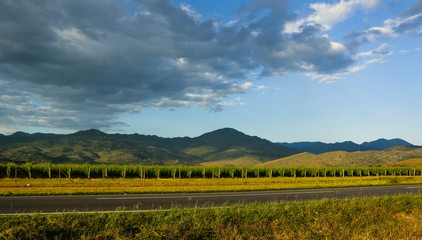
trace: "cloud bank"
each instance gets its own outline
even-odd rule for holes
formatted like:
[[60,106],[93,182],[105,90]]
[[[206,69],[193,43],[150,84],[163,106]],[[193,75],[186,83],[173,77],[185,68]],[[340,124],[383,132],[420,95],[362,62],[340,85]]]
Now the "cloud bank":
[[[125,125],[115,120],[123,113],[136,112],[146,108],[167,108],[172,109],[190,106],[204,107],[218,112],[224,107],[243,103],[237,95],[253,90],[265,89],[265,86],[255,86],[254,81],[262,77],[277,76],[293,72],[302,72],[316,76],[326,76],[346,71],[357,61],[344,44],[332,40],[324,32],[356,10],[374,8],[379,1],[341,1],[336,5],[314,4],[310,6],[315,12],[298,20],[298,16],[289,12],[285,1],[273,0],[254,0],[242,6],[236,13],[237,19],[225,25],[217,19],[204,19],[187,4],[177,5],[168,0],[128,0],[124,1],[106,0],[31,0],[2,0],[0,4],[0,32],[5,33],[0,35],[0,125],[29,125],[76,129],[92,127],[103,129]],[[409,32],[421,23],[420,7],[416,6],[405,16],[391,20],[378,29],[370,28],[355,34],[354,39],[383,34],[387,31]],[[344,14],[338,15],[337,9],[342,9]]]

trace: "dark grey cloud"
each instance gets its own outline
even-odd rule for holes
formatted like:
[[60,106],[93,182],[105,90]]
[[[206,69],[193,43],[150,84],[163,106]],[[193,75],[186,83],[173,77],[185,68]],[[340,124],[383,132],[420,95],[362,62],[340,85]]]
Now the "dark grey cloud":
[[[0,94],[5,100],[0,107],[0,116],[8,116],[8,122],[23,125],[39,125],[77,129],[91,127],[103,128],[124,124],[114,121],[121,113],[136,112],[148,107],[177,108],[183,106],[195,105],[217,111],[226,105],[234,104],[228,97],[246,92],[252,86],[248,83],[258,76],[273,76],[295,71],[311,71],[317,73],[331,73],[345,69],[354,62],[346,49],[321,34],[322,30],[318,25],[304,25],[299,33],[289,34],[283,32],[284,24],[295,16],[289,15],[285,1],[271,0],[254,0],[238,9],[239,22],[227,26],[215,19],[201,19],[182,7],[167,0],[138,0],[134,1],[94,0],[30,0],[1,0],[0,5],[0,79],[4,87]],[[21,111],[15,111],[13,106],[21,106]]]
[[115,128],[126,126],[126,124],[115,120],[115,114],[117,109],[111,109],[114,107],[108,107],[108,113],[104,110],[99,116],[98,112],[92,111],[92,108],[84,108],[82,107],[77,110],[71,110],[65,107],[61,108],[56,106],[56,107],[46,104],[45,99],[41,96],[25,91],[18,90],[9,83],[0,80],[0,127],[4,130],[5,127],[15,125],[31,127],[49,127],[67,129],[84,129],[90,127],[101,129],[109,129],[111,125]]
[[416,15],[422,12],[422,0],[418,0],[412,7],[405,11],[400,15],[403,17],[407,17]]
[[406,21],[403,22],[394,27],[394,31],[398,33],[402,33],[411,32],[415,30],[416,29],[420,29],[420,26],[422,26],[422,14],[420,13],[416,15],[415,15]]

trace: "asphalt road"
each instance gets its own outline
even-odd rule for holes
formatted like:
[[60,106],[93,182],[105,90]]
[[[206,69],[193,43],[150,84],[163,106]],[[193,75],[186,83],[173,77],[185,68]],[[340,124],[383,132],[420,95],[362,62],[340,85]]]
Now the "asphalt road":
[[291,190],[248,192],[201,193],[159,194],[139,194],[117,195],[81,195],[59,196],[22,196],[0,197],[0,214],[29,213],[35,212],[52,213],[74,211],[83,212],[124,210],[143,210],[166,209],[176,206],[181,207],[191,207],[198,206],[205,207],[227,205],[242,203],[281,201],[299,201],[316,200],[326,198],[335,198],[339,199],[372,196],[382,196],[404,194],[421,194],[422,190],[422,185],[400,185],[398,186],[358,187],[346,188],[308,189],[304,190]]

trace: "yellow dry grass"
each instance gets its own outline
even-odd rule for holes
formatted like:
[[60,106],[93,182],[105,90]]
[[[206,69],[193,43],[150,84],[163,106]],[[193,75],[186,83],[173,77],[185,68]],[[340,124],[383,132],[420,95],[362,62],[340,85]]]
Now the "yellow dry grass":
[[19,179],[15,180],[10,178],[0,179],[0,195],[51,195],[74,194],[101,194],[106,193],[110,194],[127,193],[164,193],[187,192],[208,192],[231,191],[246,191],[269,190],[292,189],[317,188],[363,186],[387,185],[400,183],[401,184],[422,184],[422,176],[403,176],[401,177],[342,177],[325,177],[291,178],[275,177],[277,178],[248,178],[196,179],[122,179],[73,179],[73,183],[68,179]]
[[400,161],[390,164],[387,166],[391,166],[408,167],[422,167],[422,158],[414,158],[416,159],[412,159]]

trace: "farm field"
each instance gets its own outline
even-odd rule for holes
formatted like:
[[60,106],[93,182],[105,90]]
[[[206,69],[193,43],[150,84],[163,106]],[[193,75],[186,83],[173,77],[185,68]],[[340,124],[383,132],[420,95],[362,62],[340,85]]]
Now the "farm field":
[[60,239],[420,239],[422,235],[422,195],[403,195],[402,196],[352,199],[342,200],[329,200],[287,203],[285,202],[260,204],[238,205],[230,207],[211,208],[173,209],[166,211],[98,213],[83,214],[75,213],[68,213],[49,215],[34,214],[30,215],[0,216],[0,237],[6,239],[45,239],[55,236]]
[[235,191],[248,191],[271,190],[294,189],[320,188],[339,187],[378,186],[384,185],[407,184],[422,184],[422,176],[386,176],[378,177],[374,176],[372,177],[299,177],[295,178],[285,177],[261,178],[246,178],[196,179],[127,179],[121,178],[89,179],[74,179],[70,180],[65,178],[59,179],[38,179],[20,178],[16,179],[6,178],[0,179],[0,196],[23,195],[57,195],[80,194],[105,194],[134,193],[166,193],[189,192],[212,192]]
[[422,169],[406,167],[337,168],[333,167],[322,168],[243,167],[159,166],[115,165],[59,164],[26,164],[22,165],[10,164],[0,164],[0,196],[21,195],[55,195],[78,194],[93,194],[144,193],[206,192],[274,190],[337,187],[368,186],[403,184],[422,184]]
[[13,163],[3,164],[0,163],[0,178],[85,178],[89,179],[108,178],[135,178],[150,179],[171,178],[175,179],[198,178],[234,178],[287,177],[335,177],[394,176],[422,176],[422,168],[415,166],[400,167],[396,166],[360,167],[256,167],[215,166],[153,166],[131,165],[111,165],[67,164],[26,164],[18,165]]

